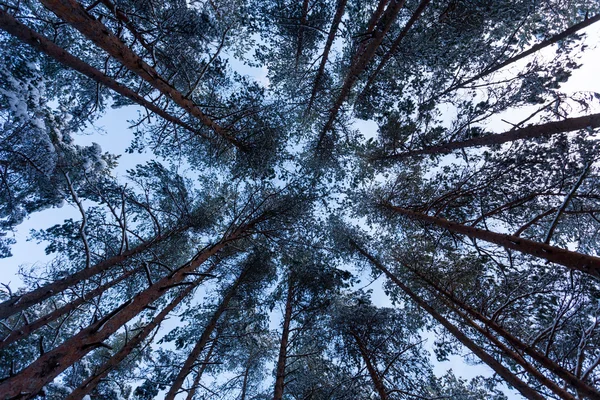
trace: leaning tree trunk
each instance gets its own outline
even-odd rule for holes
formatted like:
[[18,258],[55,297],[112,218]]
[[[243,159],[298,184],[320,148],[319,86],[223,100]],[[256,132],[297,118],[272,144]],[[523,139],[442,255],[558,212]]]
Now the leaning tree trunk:
[[178,228],[157,236],[145,242],[130,250],[126,251],[121,254],[111,257],[89,268],[79,271],[64,278],[56,280],[46,285],[19,296],[14,297],[0,304],[0,319],[6,318],[31,306],[49,298],[82,281],[90,278],[115,266],[128,260],[132,257],[141,253],[160,243],[174,235],[189,229],[189,225],[183,225]]
[[360,338],[355,332],[351,332],[351,334],[357,344],[360,353],[362,357],[377,393],[379,394],[380,400],[387,400],[388,398],[387,391],[383,382],[378,372],[372,362],[370,358],[369,353],[364,344]]
[[478,239],[540,258],[565,266],[573,270],[577,270],[591,275],[596,277],[600,277],[600,258],[593,256],[575,252],[552,246],[547,244],[526,239],[511,235],[493,232],[457,223],[441,218],[432,216],[388,204],[382,204],[382,206],[408,217],[444,228],[451,232],[463,234],[473,239]]
[[350,239],[350,243],[357,251],[371,262],[373,266],[382,272],[407,295],[443,326],[460,342],[471,351],[508,383],[521,393],[525,398],[530,399],[541,400],[545,398],[515,375],[492,356],[474,342],[465,334],[409,288],[394,275],[374,257],[361,247],[354,241]]
[[[473,326],[484,335],[489,335],[492,330],[496,332],[508,342],[512,346],[520,352],[527,355],[579,392],[591,398],[600,398],[600,392],[580,379],[575,375],[536,349],[523,342],[493,320],[487,317],[472,307],[466,304],[451,293],[420,272],[410,268],[408,268],[426,284],[445,297],[452,303],[451,307]],[[479,325],[475,327],[473,321],[456,308],[461,308],[473,317],[483,323],[486,329],[482,329]],[[542,382],[558,395],[564,398],[568,396],[574,397],[569,394],[560,394],[565,391],[552,382],[555,387],[553,388]],[[538,380],[542,381],[542,378],[535,376]]]
[[234,137],[225,129],[205,114],[196,104],[167,82],[167,80],[160,76],[155,69],[148,64],[108,29],[104,24],[90,15],[81,4],[74,0],[40,0],[43,4],[60,18],[72,26],[118,61],[129,70],[147,82],[168,98],[172,100],[207,127],[242,151],[247,152],[248,147]]
[[208,140],[213,140],[213,138],[197,130],[177,117],[172,115],[149,101],[131,89],[119,83],[102,72],[76,57],[54,43],[44,36],[34,31],[18,21],[11,15],[0,9],[0,28],[24,42],[28,44],[62,64],[90,78],[100,84],[107,87],[147,109],[166,120]]
[[221,251],[231,242],[245,236],[258,220],[256,219],[250,223],[239,227],[226,237],[217,243],[201,251],[190,261],[169,275],[161,279],[126,302],[104,318],[85,328],[57,347],[43,355],[16,375],[11,377],[0,383],[0,398],[11,398],[17,396],[28,398],[35,397],[44,386],[69,367],[93,350],[102,346],[104,341],[153,302],[163,296],[168,289],[182,285],[191,284],[190,282],[184,282],[185,278],[211,257]]
[[274,388],[274,400],[282,400],[283,396],[286,376],[285,372],[287,361],[287,351],[293,307],[294,289],[291,272],[288,278],[288,284],[284,317],[282,333],[276,370],[276,378]]
[[209,364],[213,353],[216,347],[218,340],[218,331],[211,344],[205,357],[195,377],[191,387],[188,391],[186,398],[186,400],[193,400],[197,389],[199,385],[204,372]]
[[518,140],[535,138],[584,129],[600,127],[600,113],[586,116],[566,119],[537,125],[533,125],[496,134],[491,134],[462,141],[452,142],[397,154],[370,157],[372,161],[385,160],[400,160],[415,156],[430,154],[435,155],[448,154],[455,150],[463,149],[472,147],[497,145]]
[[188,356],[165,397],[165,400],[174,400],[181,389],[186,378],[191,372],[198,358],[208,342],[221,317],[226,310],[231,300],[235,295],[239,287],[243,282],[249,271],[247,267],[239,276],[229,289],[221,301],[217,309],[212,316],[204,330],[200,338]]
[[[126,343],[122,348],[100,367],[92,376],[87,379],[64,400],[78,400],[82,399],[93,391],[99,383],[103,381],[109,373],[113,370],[136,348],[145,341],[156,328],[160,325],[170,312],[171,312],[204,280],[205,276],[203,276],[189,285],[174,299],[148,324],[133,338]],[[204,272],[208,274],[213,271],[217,264],[215,263]]]

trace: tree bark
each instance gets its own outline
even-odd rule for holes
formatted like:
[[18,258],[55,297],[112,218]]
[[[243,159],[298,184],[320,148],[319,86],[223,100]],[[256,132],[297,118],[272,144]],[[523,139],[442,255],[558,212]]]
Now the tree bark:
[[126,323],[137,315],[150,304],[162,296],[168,289],[182,284],[187,276],[186,274],[194,271],[208,259],[219,252],[231,242],[243,236],[259,220],[255,218],[254,222],[239,227],[224,239],[198,253],[194,258],[171,274],[161,279],[123,304],[108,316],[84,329],[54,349],[46,353],[16,375],[7,379],[0,384],[0,398],[12,398],[18,396],[25,398],[34,398],[44,386],[65,370],[97,347]]
[[199,385],[204,372],[212,356],[214,350],[218,341],[218,332],[215,338],[214,338],[204,359],[202,364],[199,369],[195,377],[192,385],[187,394],[186,400],[193,400],[194,396]]
[[183,225],[164,234],[158,235],[128,251],[123,253],[109,258],[89,268],[81,270],[66,277],[52,282],[39,288],[0,303],[0,320],[15,314],[31,306],[49,298],[82,281],[90,278],[96,275],[130,259],[130,258],[143,252],[149,249],[153,246],[177,234],[189,229],[189,225]]
[[[172,312],[206,277],[202,277],[192,284],[188,285],[176,298],[157,315],[153,319],[150,323],[145,326],[135,337],[130,340],[115,354],[96,371],[94,375],[87,379],[64,400],[80,400],[93,391],[100,382],[113,370],[136,348],[146,340],[155,329],[160,325],[170,312]],[[216,263],[206,270],[206,274],[212,272],[216,266]]]
[[198,341],[188,356],[165,397],[165,400],[174,400],[181,389],[186,378],[191,372],[198,358],[208,342],[221,317],[226,310],[231,300],[235,295],[240,285],[244,280],[248,273],[248,269],[244,269],[239,276],[226,293],[221,302],[209,321]]
[[558,264],[565,266],[573,270],[577,270],[591,275],[596,277],[600,277],[600,258],[593,256],[575,252],[552,246],[542,243],[507,234],[502,234],[464,225],[410,210],[388,204],[382,204],[382,206],[405,216],[441,227],[455,233],[463,234],[473,239],[478,239],[540,258]]
[[41,317],[36,320],[14,329],[7,337],[0,342],[0,349],[1,349],[16,341],[23,339],[38,329],[56,320],[62,316],[76,309],[83,304],[103,293],[108,289],[116,285],[131,276],[140,271],[143,267],[141,266],[134,269],[127,271],[118,277],[84,294],[80,297],[67,303],[63,306]]
[[455,150],[473,147],[497,145],[518,140],[535,138],[584,129],[589,128],[596,128],[600,127],[600,113],[580,117],[570,118],[560,121],[556,121],[537,125],[533,125],[496,134],[490,134],[483,136],[456,142],[452,142],[441,145],[426,147],[422,149],[396,154],[371,157],[371,161],[386,160],[401,160],[410,157],[429,154],[437,155],[442,154],[448,154]]
[[320,87],[321,80],[324,74],[330,51],[334,41],[340,23],[345,11],[347,0],[338,0],[336,10],[323,52],[321,60],[313,85],[313,87],[307,108],[306,115],[310,113],[313,104]]
[[117,93],[131,100],[166,120],[208,140],[213,141],[213,138],[199,131],[180,119],[168,113],[129,88],[119,83],[102,72],[74,56],[54,43],[44,36],[34,31],[21,23],[5,11],[0,10],[0,28],[24,42],[69,68],[74,70],[111,89]]
[[407,34],[410,29],[419,18],[431,0],[421,0],[421,1],[417,8],[399,35],[394,41],[387,52],[384,55],[373,73],[372,73],[364,87],[359,97],[363,97],[370,86],[374,83],[375,79],[379,73],[385,65],[392,57],[399,47],[401,42]]
[[245,153],[249,150],[247,146],[232,136],[226,129],[219,125],[204,113],[195,103],[173,87],[139,56],[135,53],[106,27],[103,23],[91,16],[80,3],[75,0],[41,0],[42,4],[63,20],[68,23],[122,64],[126,68],[147,82],[168,98],[172,100],[183,109],[217,134]]
[[304,28],[308,22],[308,14],[309,0],[303,0],[302,9],[302,14],[298,30],[297,48],[295,58],[295,70],[298,70],[299,60],[301,56],[303,48],[304,36]]
[[[591,398],[600,398],[600,392],[596,389],[584,382],[572,373],[561,366],[556,362],[534,348],[529,346],[513,335],[497,323],[484,315],[480,312],[456,298],[452,293],[445,289],[423,274],[411,268],[408,268],[424,282],[449,300],[453,305],[451,307],[473,326],[483,334],[487,336],[491,334],[489,329],[495,331],[511,345],[519,351],[529,356],[579,392]],[[568,392],[562,394],[558,391],[566,392],[553,382],[554,388],[543,382],[540,377],[535,377],[541,382],[563,398],[575,399]],[[474,326],[474,322],[461,312],[453,307],[459,307],[476,319],[485,325],[488,329],[482,331],[480,326]]]
[[283,396],[286,376],[285,372],[287,360],[287,348],[288,344],[291,320],[293,309],[293,296],[294,298],[292,276],[290,270],[288,278],[288,284],[284,317],[282,333],[278,358],[276,369],[276,378],[274,388],[274,400],[282,400]]
[[354,241],[350,238],[350,244],[362,255],[372,263],[374,267],[378,269],[382,272],[407,295],[444,327],[460,342],[493,370],[527,399],[543,400],[545,398],[516,376],[492,356],[479,346],[425,301],[404,284],[374,257],[361,247]]
[[357,344],[359,351],[368,371],[375,388],[381,400],[387,400],[388,398],[387,391],[380,376],[372,362],[369,356],[369,353],[360,338],[355,332],[351,332],[352,337],[353,337]]
[[361,43],[358,48],[348,72],[345,78],[344,83],[333,107],[331,108],[329,118],[320,134],[316,148],[320,151],[325,136],[332,128],[335,120],[350,91],[360,76],[374,56],[382,41],[396,19],[401,9],[404,5],[405,0],[392,0],[381,17],[375,22],[371,21],[369,28],[373,25],[372,30],[371,39]]

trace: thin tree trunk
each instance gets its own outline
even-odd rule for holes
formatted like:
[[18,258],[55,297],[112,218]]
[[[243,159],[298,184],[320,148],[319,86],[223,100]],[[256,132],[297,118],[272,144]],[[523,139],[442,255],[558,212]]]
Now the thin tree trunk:
[[244,377],[242,384],[242,386],[240,396],[240,400],[246,400],[246,396],[248,383],[248,380],[250,368],[250,364],[248,364],[245,370]]
[[218,341],[218,332],[215,338],[214,338],[204,359],[202,364],[199,369],[194,379],[194,381],[191,387],[188,391],[187,395],[186,400],[193,400],[193,398],[199,385],[204,372],[206,370]]
[[496,134],[491,134],[462,141],[446,143],[442,145],[426,147],[422,149],[396,154],[371,157],[371,161],[384,160],[401,160],[410,157],[428,154],[438,155],[439,154],[448,154],[455,150],[473,147],[497,145],[518,140],[535,138],[584,129],[589,128],[596,128],[600,127],[600,113],[586,116],[566,119],[537,125],[533,125]]
[[360,247],[357,243],[350,239],[350,244],[362,255],[366,258],[378,269],[382,272],[407,295],[443,326],[460,342],[493,370],[527,399],[543,400],[545,398],[516,376],[492,356],[479,346],[425,301],[404,284],[374,257],[365,250]]
[[527,254],[565,266],[573,270],[577,270],[591,275],[596,277],[600,277],[600,258],[593,256],[571,251],[515,236],[493,232],[449,221],[445,219],[428,215],[388,204],[382,204],[382,206],[405,216],[441,227],[455,233],[463,234],[473,239],[478,239]]
[[211,128],[215,133],[225,139],[245,153],[249,150],[246,145],[242,143],[234,137],[225,129],[201,111],[197,105],[172,86],[149,65],[116,36],[101,22],[90,15],[81,4],[74,0],[41,0],[42,4],[63,20],[72,26],[118,61],[125,67],[150,84],[168,98],[172,100],[207,127]]
[[392,0],[381,17],[373,27],[374,31],[370,34],[371,39],[362,43],[359,46],[345,79],[344,83],[333,107],[331,108],[329,118],[320,134],[316,148],[320,151],[325,135],[333,128],[333,124],[342,106],[349,95],[352,88],[373,57],[396,18],[404,4],[405,0]]
[[313,104],[320,87],[321,80],[324,74],[330,51],[334,41],[340,23],[345,11],[347,0],[338,0],[336,10],[323,52],[321,60],[313,85],[311,96],[306,111],[307,116],[310,112]]
[[407,34],[410,29],[419,18],[431,0],[421,0],[421,1],[417,8],[399,35],[394,41],[379,63],[374,72],[372,73],[364,87],[359,97],[363,97],[368,89],[374,82],[376,78],[387,62],[391,59],[398,49],[401,42]]
[[39,51],[54,59],[67,67],[72,69],[111,89],[117,93],[131,100],[166,120],[208,140],[213,141],[213,138],[201,132],[147,100],[142,96],[125,86],[119,83],[102,72],[74,56],[54,43],[44,36],[32,30],[25,25],[21,23],[8,13],[0,9],[0,28],[35,48]]
[[[481,333],[485,335],[490,335],[489,328],[496,332],[502,337],[511,345],[519,351],[529,356],[579,392],[591,398],[600,398],[600,392],[596,389],[584,382],[575,375],[536,349],[524,343],[519,339],[507,331],[501,326],[475,309],[461,301],[448,291],[423,274],[411,268],[408,268],[414,273],[424,282],[448,299],[454,306],[450,307],[459,307],[484,324],[488,329]],[[536,376],[537,379],[552,390],[561,397],[575,399],[572,395],[558,392],[565,392],[564,389],[560,388],[553,382],[554,388],[543,382],[541,378]],[[454,310],[458,313],[467,321],[468,317],[456,309]],[[473,322],[469,319],[469,324],[473,326]],[[482,328],[477,325],[476,329],[481,330]]]
[[302,9],[302,15],[300,21],[298,32],[297,48],[296,52],[295,61],[295,70],[298,70],[299,60],[301,56],[303,48],[304,36],[304,28],[308,22],[307,14],[308,15],[309,0],[303,0]]
[[248,269],[245,269],[228,290],[204,330],[198,341],[188,356],[165,397],[165,400],[174,400],[181,389],[186,378],[191,372],[198,358],[204,349],[217,325],[221,317],[226,310],[231,300],[235,295],[240,285],[244,280],[248,273]]
[[529,49],[504,61],[494,66],[490,66],[486,68],[481,72],[473,77],[451,86],[434,97],[438,98],[460,88],[462,88],[471,83],[516,62],[545,48],[554,44],[570,36],[600,20],[600,14],[598,14],[570,27],[564,31],[549,38],[533,46]]
[[127,271],[118,277],[90,291],[85,293],[80,297],[67,303],[63,306],[41,317],[36,320],[14,329],[7,337],[0,342],[0,349],[5,347],[14,342],[25,338],[38,329],[56,320],[62,316],[67,314],[97,296],[103,293],[108,289],[116,285],[141,270],[143,265],[134,269]]
[[[80,400],[93,391],[99,383],[127,357],[130,353],[147,339],[150,335],[179,304],[206,278],[202,276],[200,279],[186,287],[176,298],[157,315],[153,319],[150,323],[145,326],[135,337],[130,340],[115,354],[98,369],[94,375],[87,379],[64,400]],[[213,271],[217,264],[215,263],[208,268],[205,273],[209,273]]]
[[145,290],[139,293],[101,320],[85,328],[57,347],[43,355],[16,375],[7,379],[0,384],[0,398],[11,398],[17,396],[28,398],[35,397],[44,386],[69,367],[93,350],[103,345],[104,341],[153,302],[164,295],[169,288],[175,287],[185,284],[184,280],[190,272],[193,272],[208,259],[219,252],[231,242],[243,237],[246,233],[259,219],[255,219],[253,222],[239,227],[230,235],[217,243],[199,252],[194,258],[171,274],[161,279]]
[[66,277],[52,282],[39,288],[0,303],[0,319],[6,318],[19,312],[31,306],[49,298],[82,281],[90,278],[128,260],[132,257],[141,253],[149,249],[153,246],[177,234],[189,229],[189,225],[183,225],[164,234],[158,235],[128,251],[123,253],[109,258],[89,268],[81,270]]
[[380,400],[387,400],[388,398],[387,392],[383,383],[383,382],[371,360],[368,352],[360,338],[355,332],[351,332],[352,337],[353,337],[357,344],[362,358],[365,363],[370,376],[376,390],[379,395]]
[[282,400],[283,396],[286,376],[285,372],[287,361],[287,348],[288,344],[291,320],[293,309],[293,296],[294,298],[292,276],[290,270],[288,280],[288,284],[284,317],[282,333],[276,370],[276,378],[274,388],[274,400]]

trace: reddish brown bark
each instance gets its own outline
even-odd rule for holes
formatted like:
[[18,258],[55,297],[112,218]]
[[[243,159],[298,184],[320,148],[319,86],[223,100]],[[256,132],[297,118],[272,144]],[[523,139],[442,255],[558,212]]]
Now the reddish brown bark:
[[218,307],[215,311],[204,330],[198,341],[188,356],[165,397],[165,400],[174,400],[181,389],[186,378],[191,372],[198,358],[206,346],[221,317],[226,310],[231,300],[235,295],[240,285],[244,281],[249,269],[245,269],[238,277],[226,293]]
[[381,17],[373,27],[373,31],[370,35],[370,40],[363,41],[358,48],[348,72],[345,78],[344,83],[336,100],[333,107],[331,108],[329,118],[320,134],[316,148],[320,151],[325,136],[332,128],[335,120],[342,106],[349,95],[352,88],[360,76],[374,56],[376,51],[379,47],[398,15],[405,2],[404,0],[392,0]]
[[531,48],[500,63],[486,68],[480,73],[471,78],[453,85],[435,97],[438,98],[457,89],[462,88],[471,83],[518,61],[560,41],[570,36],[600,20],[600,14],[598,14],[570,27],[564,31],[549,38],[531,47]]
[[421,0],[421,1],[417,8],[399,35],[394,41],[388,50],[384,55],[375,70],[371,75],[368,80],[359,97],[363,97],[369,87],[374,83],[375,79],[379,73],[396,52],[399,47],[401,42],[407,34],[410,29],[419,18],[431,0]]
[[13,315],[31,306],[49,298],[82,281],[90,278],[96,275],[130,259],[130,258],[143,252],[174,235],[190,228],[186,225],[155,237],[122,254],[111,257],[95,265],[90,268],[84,269],[66,277],[52,282],[46,285],[19,296],[10,299],[0,304],[0,319]]
[[460,342],[493,370],[508,383],[521,393],[527,399],[543,400],[545,398],[516,376],[492,356],[474,342],[459,329],[407,286],[403,283],[375,258],[355,242],[350,240],[351,245],[362,255],[366,258],[378,269],[382,272],[407,295],[444,327]]
[[[87,379],[64,400],[78,400],[83,398],[94,390],[97,385],[113,370],[136,348],[145,341],[156,328],[160,325],[170,312],[171,312],[204,280],[204,276],[188,286],[167,306],[157,315],[153,319],[150,323],[145,326],[135,337],[130,340],[115,354],[96,371],[94,375]],[[216,262],[204,272],[209,273],[213,271],[216,266]]]
[[414,156],[429,154],[448,154],[455,150],[479,146],[486,146],[497,145],[518,140],[536,138],[561,133],[574,131],[589,128],[596,128],[600,127],[600,113],[586,116],[566,119],[561,121],[557,121],[515,129],[498,134],[491,134],[462,141],[456,142],[452,142],[437,146],[432,146],[421,149],[398,154],[380,156],[372,157],[371,160],[399,160]]
[[188,391],[186,398],[186,400],[193,400],[197,389],[199,385],[204,372],[209,364],[213,353],[215,348],[218,341],[218,332],[217,335],[213,340],[203,361],[194,379],[193,383],[191,387]]
[[292,277],[290,270],[288,280],[288,284],[285,308],[283,326],[278,358],[276,369],[276,378],[274,388],[274,400],[282,400],[283,396],[286,376],[285,372],[287,361],[287,351],[293,306],[293,296],[294,298]]
[[320,83],[324,73],[330,51],[334,41],[340,23],[344,13],[347,2],[347,0],[338,0],[336,10],[321,58],[321,60],[313,85],[311,96],[307,107],[306,114],[309,114],[315,99],[320,87]]
[[352,337],[355,339],[361,355],[365,364],[374,386],[381,400],[387,400],[388,398],[387,391],[379,374],[372,362],[370,358],[369,353],[364,344],[359,337],[355,332],[351,332]]
[[150,102],[132,90],[106,75],[102,72],[86,63],[55,44],[44,36],[32,30],[1,9],[0,12],[0,28],[14,36],[64,65],[82,74],[107,87],[151,111],[162,118],[187,130],[208,140],[213,140],[212,138],[194,128],[180,119],[168,113],[159,107]]
[[493,232],[449,221],[445,219],[431,216],[421,213],[388,204],[382,204],[382,206],[408,217],[428,223],[433,224],[446,229],[452,232],[463,234],[473,239],[479,239],[510,249],[514,250],[540,258],[598,277],[600,277],[600,258],[593,256],[571,251],[511,235]]
[[[543,367],[552,372],[558,377],[581,393],[592,398],[600,398],[600,392],[580,379],[572,373],[536,349],[524,343],[519,339],[507,331],[497,323],[480,312],[461,301],[449,291],[445,289],[423,274],[411,268],[410,270],[418,276],[421,280],[441,294],[451,302],[451,307],[465,319],[468,323],[479,331],[485,336],[491,335],[489,328],[496,332],[502,337],[511,345],[519,351],[529,356],[534,360],[540,363]],[[574,399],[574,397],[551,381],[549,382],[544,382],[544,378],[535,375],[538,380],[557,394],[563,398],[567,398]],[[478,325],[474,327],[474,322],[463,313],[456,308],[459,307],[476,319],[483,323],[488,329],[483,329]],[[513,353],[520,357],[520,354]]]
[[16,396],[33,397],[48,383],[70,366],[97,347],[101,346],[103,342],[125,324],[153,302],[162,296],[168,289],[182,284],[188,273],[193,272],[209,258],[219,252],[231,242],[243,237],[246,233],[258,220],[252,223],[239,227],[224,239],[200,252],[194,258],[171,274],[159,280],[147,289],[139,293],[105,318],[84,329],[54,349],[46,353],[16,375],[7,379],[0,384],[0,398],[11,398]]
[[37,319],[15,329],[4,339],[0,343],[0,349],[1,349],[18,340],[20,340],[28,336],[33,332],[67,314],[97,296],[103,293],[108,289],[114,286],[136,273],[143,267],[141,266],[134,269],[127,271],[115,279],[97,287],[97,288],[85,293],[78,298],[67,303],[63,306]]
[[135,53],[116,36],[101,22],[93,18],[77,0],[40,0],[43,4],[60,18],[72,26],[122,64],[126,68],[140,77],[205,125],[210,128],[218,135],[225,139],[244,152],[249,150],[247,146],[232,136],[226,129],[219,125],[204,113],[195,103],[173,87],[139,56]]

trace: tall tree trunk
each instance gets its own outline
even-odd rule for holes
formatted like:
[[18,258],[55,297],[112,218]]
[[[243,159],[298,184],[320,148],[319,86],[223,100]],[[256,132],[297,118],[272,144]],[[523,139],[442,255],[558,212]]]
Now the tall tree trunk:
[[122,64],[126,68],[147,82],[168,98],[172,100],[207,127],[211,128],[215,133],[228,141],[242,151],[247,153],[248,147],[234,137],[224,128],[209,117],[193,102],[172,86],[149,65],[116,36],[101,22],[90,15],[81,4],[74,0],[41,0],[42,4],[63,20],[68,23]]
[[452,142],[441,145],[426,147],[422,149],[396,154],[371,157],[371,161],[380,160],[401,160],[410,157],[428,154],[448,154],[455,150],[479,146],[484,146],[497,145],[523,139],[530,139],[589,128],[596,128],[600,127],[600,113],[585,116],[565,119],[561,121],[557,121],[515,129],[498,134],[490,134],[483,136],[456,142]]
[[490,74],[508,66],[526,57],[554,44],[570,36],[600,20],[600,13],[568,28],[562,32],[551,37],[533,46],[529,49],[518,54],[498,64],[489,66],[478,74],[466,80],[455,84],[433,98],[438,98],[458,89],[463,88],[467,85],[476,81]]
[[334,17],[328,35],[323,52],[321,56],[321,60],[313,85],[311,96],[305,114],[309,114],[317,94],[320,88],[321,81],[324,74],[330,51],[334,41],[340,23],[345,11],[347,0],[338,0]]
[[64,278],[56,280],[44,286],[0,303],[0,319],[6,318],[19,312],[31,306],[49,298],[82,281],[90,278],[98,274],[129,260],[130,258],[143,252],[171,237],[188,229],[190,225],[182,225],[182,226],[172,230],[164,234],[160,234],[130,250],[126,251],[121,254],[111,257],[89,268],[81,270]]
[[600,277],[600,258],[571,251],[511,235],[497,233],[449,221],[445,219],[428,215],[388,204],[382,204],[382,206],[405,216],[428,223],[436,225],[449,231],[465,235],[473,239],[478,239],[527,254],[565,266],[573,270],[577,270],[592,275],[596,277]]
[[[130,353],[147,339],[150,335],[179,304],[206,278],[202,276],[192,284],[188,285],[176,298],[157,315],[153,319],[150,323],[145,326],[135,337],[130,340],[115,354],[98,369],[92,376],[87,379],[64,400],[80,400],[93,391],[99,383],[127,357]],[[215,269],[217,264],[215,263],[204,272],[208,274]]]
[[387,62],[391,59],[398,49],[401,42],[407,34],[410,29],[419,18],[431,0],[422,0],[399,35],[394,41],[388,50],[384,55],[373,73],[372,73],[364,87],[359,97],[364,97],[364,96],[369,88],[374,82],[376,78]]
[[521,393],[525,398],[530,399],[541,400],[545,398],[529,386],[510,371],[492,356],[474,342],[454,325],[414,292],[394,275],[381,263],[353,240],[349,239],[350,244],[354,248],[376,268],[382,272],[407,295],[444,327],[460,342],[493,370],[508,383]]
[[231,242],[245,235],[260,219],[256,219],[250,223],[239,227],[226,237],[217,243],[201,251],[190,261],[169,275],[161,279],[126,302],[103,319],[85,328],[57,347],[43,355],[16,375],[7,379],[0,384],[0,398],[11,398],[19,395],[25,398],[33,398],[48,383],[65,370],[94,349],[102,346],[103,342],[125,324],[153,302],[164,295],[168,289],[189,283],[183,282],[189,273],[193,272],[208,259],[219,252]]
[[213,138],[201,132],[147,100],[142,96],[95,68],[61,48],[44,36],[32,30],[17,20],[5,11],[0,10],[0,28],[43,53],[59,62],[67,67],[72,69],[111,89],[117,93],[131,100],[166,120],[208,140],[213,141]]
[[329,118],[320,134],[316,148],[320,151],[325,136],[332,128],[335,120],[340,110],[350,93],[350,91],[360,76],[374,56],[376,52],[404,4],[405,0],[392,0],[381,17],[373,27],[373,31],[370,39],[363,42],[358,48],[338,96],[330,112]]
[[293,309],[294,288],[292,278],[292,274],[290,270],[288,278],[288,284],[284,317],[282,333],[276,370],[276,378],[274,388],[274,400],[282,400],[283,396],[286,376],[285,372],[287,361],[287,349],[289,337],[291,320]]
[[0,349],[1,349],[16,341],[23,339],[38,329],[48,324],[69,313],[90,300],[103,293],[108,289],[116,285],[141,270],[143,265],[134,269],[127,271],[115,279],[99,286],[95,289],[88,291],[78,298],[67,303],[62,307],[58,308],[51,312],[37,319],[15,329],[4,339],[0,343]]
[[[536,349],[524,343],[493,320],[487,317],[480,312],[460,300],[450,292],[439,285],[431,279],[413,268],[408,268],[421,280],[450,301],[451,307],[473,326],[484,335],[490,335],[490,329],[496,332],[508,342],[512,346],[520,352],[529,356],[548,370],[579,392],[591,398],[600,398],[600,392],[580,379],[575,375]],[[544,383],[540,377],[536,376],[537,379],[556,393],[563,398],[575,398],[567,393],[560,393],[565,391],[552,382],[555,387],[553,388]],[[483,329],[478,325],[475,327],[474,322],[463,313],[455,308],[461,308],[473,317],[483,323],[487,329]]]
[[298,32],[297,46],[295,58],[295,70],[299,69],[298,68],[299,62],[303,49],[304,35],[304,29],[308,22],[308,16],[309,0],[303,0],[302,9],[302,15],[300,19],[299,27]]
[[191,372],[199,356],[206,346],[221,317],[226,310],[231,300],[235,295],[241,283],[243,282],[249,271],[245,268],[241,273],[225,294],[221,302],[209,321],[198,341],[188,356],[165,397],[165,400],[174,400],[181,389],[186,378]]
[[242,385],[240,396],[240,400],[246,400],[246,397],[248,385],[248,381],[250,369],[250,362],[246,367],[243,380]]
[[195,377],[192,385],[188,392],[187,397],[186,395],[186,400],[193,400],[194,397],[204,372],[209,364],[213,353],[218,341],[218,332],[210,346],[206,355],[203,360],[202,364],[199,369]]
[[371,361],[369,353],[364,344],[360,338],[355,332],[351,332],[352,336],[356,342],[359,349],[359,351],[368,371],[374,386],[381,400],[387,400],[388,398],[387,391],[381,378],[377,370]]

